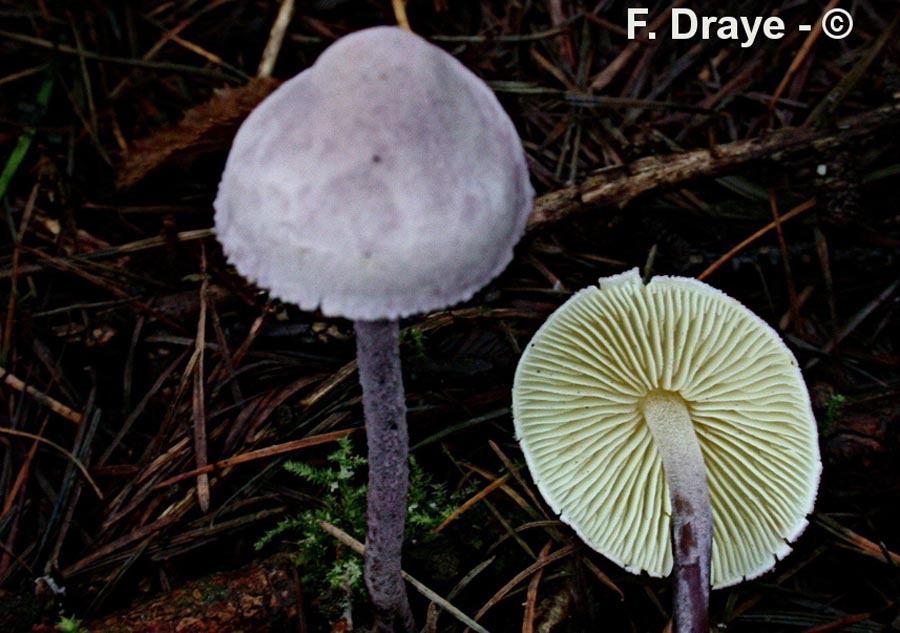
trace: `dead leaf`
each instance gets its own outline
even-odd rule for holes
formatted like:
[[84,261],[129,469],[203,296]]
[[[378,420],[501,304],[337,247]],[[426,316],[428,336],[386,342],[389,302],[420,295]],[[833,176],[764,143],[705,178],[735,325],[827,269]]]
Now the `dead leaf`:
[[161,129],[134,143],[120,166],[116,184],[119,189],[130,189],[168,166],[181,165],[205,155],[227,151],[239,126],[249,113],[281,83],[273,78],[254,78],[247,84],[238,88],[227,87],[216,92],[211,99],[190,109],[179,123]]

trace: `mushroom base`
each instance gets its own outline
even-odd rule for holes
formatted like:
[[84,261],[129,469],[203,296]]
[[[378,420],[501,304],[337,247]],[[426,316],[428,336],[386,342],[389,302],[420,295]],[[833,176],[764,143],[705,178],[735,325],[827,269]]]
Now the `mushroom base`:
[[713,521],[704,460],[687,405],[682,397],[676,393],[658,390],[647,395],[641,405],[644,417],[658,448],[666,475],[672,507],[672,530],[674,562],[674,629],[676,633],[708,633],[708,611]]

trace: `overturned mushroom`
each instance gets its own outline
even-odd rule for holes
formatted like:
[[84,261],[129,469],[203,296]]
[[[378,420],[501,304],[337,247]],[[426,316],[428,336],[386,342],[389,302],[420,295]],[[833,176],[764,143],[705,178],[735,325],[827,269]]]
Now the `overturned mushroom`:
[[376,27],[346,36],[327,49],[312,67],[285,83],[250,114],[235,138],[215,201],[217,234],[227,256],[239,272],[279,298],[304,308],[354,320],[369,451],[369,472],[366,583],[376,608],[378,629],[389,630],[396,615],[409,631],[414,626],[399,569],[406,511],[408,442],[398,343],[398,318],[466,301],[509,263],[534,199],[522,147],[512,123],[489,88],[451,56],[417,36],[395,27]]
[[791,550],[789,545],[804,529],[815,498],[821,468],[815,424],[807,392],[794,357],[770,326],[730,297],[694,279],[658,277],[644,285],[636,269],[576,293],[545,322],[526,349],[517,370],[513,389],[513,409],[516,431],[532,475],[548,504],[592,547],[628,570],[663,577],[674,570],[675,631],[708,633],[708,588],[724,587],[764,573]]

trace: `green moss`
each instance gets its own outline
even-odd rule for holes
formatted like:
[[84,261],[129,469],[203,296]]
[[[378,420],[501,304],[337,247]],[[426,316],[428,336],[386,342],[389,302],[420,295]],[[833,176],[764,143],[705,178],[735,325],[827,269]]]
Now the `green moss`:
[[[330,596],[336,603],[346,598],[348,593],[353,600],[364,599],[363,562],[359,556],[349,552],[319,527],[318,521],[322,520],[340,528],[358,540],[364,541],[366,529],[366,459],[354,453],[351,441],[346,437],[338,440],[339,448],[327,458],[328,464],[322,467],[294,461],[285,464],[286,470],[320,489],[317,506],[285,519],[256,542],[257,550],[276,540],[297,536],[295,558],[303,573],[304,582],[315,588],[326,604]],[[441,537],[431,533],[461,502],[467,492],[450,493],[444,484],[436,482],[411,458],[406,539],[408,543],[426,544]]]
[[74,617],[61,616],[60,619],[56,625],[56,628],[62,633],[90,633],[85,629],[81,627],[82,621]]
[[848,400],[843,394],[832,394],[825,403],[824,408],[824,419],[822,423],[821,433],[827,433],[842,415]]

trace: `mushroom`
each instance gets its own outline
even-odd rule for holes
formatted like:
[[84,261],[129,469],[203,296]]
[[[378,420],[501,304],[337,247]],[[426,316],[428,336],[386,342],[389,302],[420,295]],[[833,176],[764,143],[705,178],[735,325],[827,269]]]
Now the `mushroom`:
[[505,268],[525,225],[534,198],[522,147],[514,126],[487,85],[446,52],[410,32],[394,27],[375,27],[345,36],[324,51],[315,64],[284,84],[253,111],[240,128],[230,151],[214,205],[216,231],[228,260],[245,276],[277,297],[303,309],[354,320],[368,446],[369,476],[365,577],[380,630],[390,630],[396,616],[412,631],[413,621],[400,571],[408,482],[408,440],[398,341],[398,319],[464,302]]
[[536,484],[552,509],[590,546],[629,571],[664,577],[674,571],[674,620],[677,633],[708,632],[708,589],[725,587],[762,574],[790,551],[790,544],[804,529],[815,499],[821,467],[815,419],[797,361],[771,327],[731,297],[697,280],[658,276],[645,285],[635,268],[578,292],[550,316],[527,347],[516,370],[513,391],[513,415],[517,436]]

